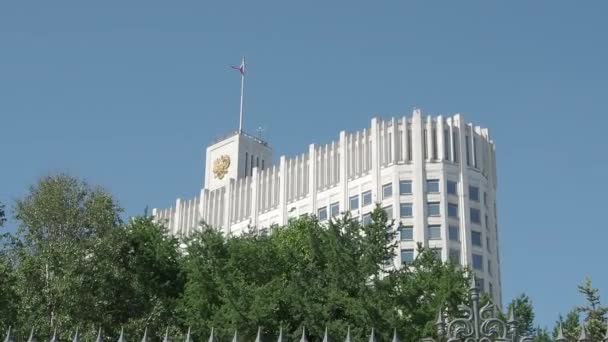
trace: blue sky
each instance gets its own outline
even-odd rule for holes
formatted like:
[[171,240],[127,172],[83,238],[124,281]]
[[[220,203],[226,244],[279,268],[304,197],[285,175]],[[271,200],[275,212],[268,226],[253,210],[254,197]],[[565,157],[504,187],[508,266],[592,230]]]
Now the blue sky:
[[163,207],[172,204],[175,198],[196,196],[202,184],[204,147],[214,138],[238,127],[239,76],[227,66],[238,63],[241,55],[248,56],[248,70],[245,127],[251,131],[263,125],[265,138],[275,147],[276,155],[302,153],[311,142],[323,143],[338,138],[338,131],[366,128],[372,116],[388,117],[409,114],[414,106],[429,114],[463,113],[467,120],[488,127],[497,145],[499,180],[499,223],[505,303],[522,291],[532,296],[540,325],[552,324],[559,313],[583,302],[575,287],[589,274],[608,302],[606,208],[608,162],[606,141],[608,96],[607,2],[597,1],[397,1],[393,2],[345,1],[254,2],[144,1],[2,2],[0,12],[0,201],[10,204],[41,176],[64,171],[105,187],[114,194],[129,215],[142,213],[145,207]]

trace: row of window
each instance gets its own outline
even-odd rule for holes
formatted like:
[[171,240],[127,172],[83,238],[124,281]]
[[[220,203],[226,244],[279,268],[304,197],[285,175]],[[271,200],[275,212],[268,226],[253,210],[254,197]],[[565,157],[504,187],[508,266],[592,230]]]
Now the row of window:
[[[427,238],[430,240],[441,240],[441,225],[429,225],[426,227],[427,231]],[[413,226],[399,226],[399,236],[401,241],[413,241]],[[448,225],[448,239],[451,241],[460,241],[460,236],[459,227],[455,225]],[[477,231],[471,230],[471,237],[472,245],[480,247],[483,247],[482,240],[482,233]],[[486,247],[489,253],[491,252],[490,245],[490,240],[488,236],[486,236]]]
[[[412,194],[412,184],[411,180],[400,180],[399,183],[399,195],[408,195]],[[430,179],[426,181],[426,193],[440,193],[440,184],[439,180],[435,179]],[[469,198],[474,201],[479,202],[480,200],[480,191],[478,187],[470,185],[469,188]],[[392,197],[393,191],[392,183],[385,183],[382,188],[383,199],[386,199]],[[447,193],[453,195],[457,195],[457,182],[453,181],[447,180]],[[487,193],[484,192],[484,202],[487,203]]]
[[[400,256],[401,254],[401,264],[411,264],[414,260],[414,249],[401,249]],[[479,254],[473,253],[472,256],[472,266],[474,270],[480,271],[484,272],[484,267],[483,256]],[[460,250],[450,248],[448,254],[449,261],[455,264],[460,264]],[[432,248],[432,251],[435,253],[436,257],[441,258],[442,248]],[[487,271],[489,275],[493,275],[491,264],[491,260],[487,260]]]

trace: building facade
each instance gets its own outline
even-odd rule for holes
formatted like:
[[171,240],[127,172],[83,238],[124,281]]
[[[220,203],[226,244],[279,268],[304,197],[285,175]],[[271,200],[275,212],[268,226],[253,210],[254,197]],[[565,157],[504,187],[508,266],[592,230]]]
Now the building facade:
[[340,132],[338,140],[324,145],[311,144],[306,152],[294,157],[281,156],[277,165],[272,163],[272,150],[266,142],[242,132],[237,132],[207,147],[204,187],[198,196],[188,200],[177,199],[173,208],[152,210],[156,219],[165,223],[173,235],[186,236],[199,228],[198,222],[203,221],[229,235],[237,235],[246,230],[255,229],[264,234],[274,227],[286,224],[288,220],[306,214],[315,214],[322,222],[347,211],[364,222],[370,221],[370,213],[378,202],[399,225],[399,250],[394,261],[395,268],[414,259],[417,243],[435,250],[442,259],[469,266],[476,271],[480,287],[491,295],[495,303],[501,305],[501,283],[496,204],[496,174],[495,147],[487,129],[465,123],[461,115],[442,117],[423,116],[420,110],[414,110],[412,116],[385,120],[373,118],[370,127],[354,133]]

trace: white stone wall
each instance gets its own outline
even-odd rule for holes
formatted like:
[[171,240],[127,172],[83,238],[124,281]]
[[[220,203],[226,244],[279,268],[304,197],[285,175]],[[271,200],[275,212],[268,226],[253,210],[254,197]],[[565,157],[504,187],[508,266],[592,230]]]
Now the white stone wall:
[[[361,218],[378,204],[391,209],[396,225],[413,226],[413,241],[399,241],[399,249],[415,249],[418,242],[429,248],[441,248],[441,258],[446,261],[450,256],[450,251],[459,251],[461,265],[473,265],[473,254],[483,257],[482,269],[475,271],[482,280],[486,291],[491,291],[496,303],[501,304],[501,286],[496,213],[496,169],[495,146],[489,136],[488,130],[465,123],[461,114],[450,117],[423,117],[419,110],[415,110],[412,116],[388,120],[372,119],[370,127],[354,133],[340,132],[339,140],[323,145],[310,145],[307,152],[291,158],[281,156],[278,165],[254,168],[250,176],[231,171],[238,176],[227,179],[222,187],[214,183],[208,156],[205,183],[214,185],[214,190],[202,189],[200,195],[190,200],[177,200],[175,207],[162,210],[154,209],[153,214],[165,223],[173,234],[184,236],[197,229],[199,220],[224,231],[228,235],[238,235],[246,229],[268,230],[271,226],[287,224],[288,219],[305,214],[318,214],[319,208],[326,208],[329,216],[331,204],[338,203],[340,213],[349,210],[349,197],[359,196],[359,208],[350,212],[353,216]],[[217,143],[220,152],[239,150],[238,138],[231,137],[227,144]],[[401,180],[412,181],[412,194],[399,195],[399,184]],[[413,216],[400,217],[400,203],[412,203]],[[427,202],[440,203],[440,216],[428,216]],[[427,193],[426,180],[439,180],[439,193]],[[440,239],[430,239],[428,225],[440,226]],[[479,202],[469,199],[469,185],[479,188]],[[458,242],[449,238],[449,226],[459,226]],[[361,194],[371,190],[372,204],[363,206]],[[458,205],[458,217],[448,217],[448,204]],[[480,224],[471,222],[470,208],[479,210]],[[481,232],[482,246],[473,245],[472,232]],[[457,194],[448,194],[447,181],[457,182]],[[392,188],[392,196],[383,199],[382,190],[384,185]],[[395,268],[401,266],[401,256],[399,251],[394,261]]]

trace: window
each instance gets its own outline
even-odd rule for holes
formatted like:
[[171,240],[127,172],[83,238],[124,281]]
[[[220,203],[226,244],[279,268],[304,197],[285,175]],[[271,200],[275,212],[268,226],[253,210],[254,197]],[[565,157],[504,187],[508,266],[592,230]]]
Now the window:
[[438,202],[428,202],[427,205],[428,215],[431,216],[440,216],[440,203]]
[[431,240],[437,240],[441,239],[441,226],[439,225],[429,225],[428,228],[428,239]]
[[402,249],[401,252],[401,260],[402,264],[409,264],[413,262],[414,260],[414,250],[412,249]]
[[389,224],[390,222],[393,218],[393,206],[391,205],[392,206],[387,206],[383,208],[387,215],[388,220]]
[[487,192],[484,192],[483,197],[484,195],[484,204],[487,208],[488,202],[488,198],[487,194],[488,196]]
[[470,219],[472,223],[475,223],[480,224],[481,222],[481,217],[480,210],[475,208],[470,208]]
[[474,201],[479,202],[480,198],[479,197],[479,188],[475,186],[469,186],[469,198]]
[[371,191],[367,191],[362,193],[362,206],[366,206],[371,204],[372,202],[372,196]]
[[456,249],[450,249],[449,252],[449,261],[455,264],[460,264],[460,250]]
[[478,254],[473,253],[472,256],[473,269],[478,270],[483,271],[483,256]]
[[245,176],[249,175],[248,174],[248,160],[249,160],[248,156],[248,152],[246,152],[245,155]]
[[427,180],[426,185],[427,194],[428,193],[439,193],[439,180]]
[[339,202],[335,202],[330,205],[330,211],[331,217],[335,217],[339,215]]
[[402,226],[399,228],[400,236],[400,240],[403,241],[409,241],[413,240],[413,227],[411,226]]
[[349,199],[350,210],[355,210],[359,208],[359,195],[354,195],[356,196],[351,196]]
[[473,231],[471,231],[471,235],[472,243],[474,246],[478,246],[481,247],[482,245],[482,236],[481,232]]
[[399,189],[400,195],[407,195],[412,194],[412,184],[410,180],[401,180],[399,183]]
[[412,217],[412,204],[410,203],[401,203],[400,206],[400,217],[405,218]]
[[487,235],[486,238],[486,248],[488,252],[491,252],[490,243],[490,239]]
[[448,215],[449,217],[458,218],[458,204],[450,203],[448,203]]
[[476,281],[477,287],[481,293],[485,292],[485,283],[483,278],[480,278],[476,277]]
[[367,213],[362,216],[362,223],[364,226],[369,225],[373,222],[372,221],[371,213]]
[[452,181],[448,180],[447,183],[447,192],[448,194],[457,195],[457,182]]
[[449,240],[454,241],[460,241],[459,231],[459,227],[454,225],[450,225],[449,228]]
[[440,260],[441,260],[442,254],[442,249],[440,248],[432,248],[431,250],[433,253],[435,257],[436,258]]
[[489,229],[489,220],[488,215],[485,215],[485,225],[486,229]]
[[387,183],[389,184],[384,184],[382,187],[383,199],[386,199],[392,197],[392,183]]
[[494,294],[493,287],[493,286],[491,282],[488,283],[489,287],[489,294],[492,298],[493,296],[493,292]]
[[321,221],[327,220],[328,216],[327,215],[327,209],[326,207],[322,207],[318,209],[318,219]]
[[488,259],[487,262],[487,271],[489,275],[493,275],[492,270],[491,264],[491,260]]

